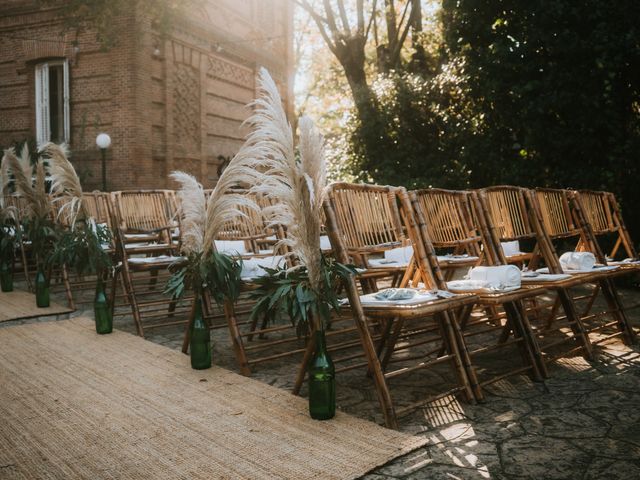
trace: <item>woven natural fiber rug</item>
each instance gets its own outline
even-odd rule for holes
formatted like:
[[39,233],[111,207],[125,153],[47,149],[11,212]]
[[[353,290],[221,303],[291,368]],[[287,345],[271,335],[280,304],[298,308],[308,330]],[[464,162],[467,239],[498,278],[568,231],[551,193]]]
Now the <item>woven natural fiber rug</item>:
[[44,316],[67,313],[72,310],[56,303],[51,302],[49,307],[45,308],[38,308],[36,304],[36,299],[34,294],[29,292],[16,290],[12,292],[0,292],[0,322],[35,317]]
[[319,422],[308,418],[306,400],[279,389],[216,367],[203,371],[191,370],[188,356],[123,332],[100,336],[95,333],[93,322],[82,317],[68,320],[10,327],[0,330],[0,478],[170,479],[223,478],[343,479],[356,477],[426,443],[426,439],[412,437],[339,412],[332,421]]

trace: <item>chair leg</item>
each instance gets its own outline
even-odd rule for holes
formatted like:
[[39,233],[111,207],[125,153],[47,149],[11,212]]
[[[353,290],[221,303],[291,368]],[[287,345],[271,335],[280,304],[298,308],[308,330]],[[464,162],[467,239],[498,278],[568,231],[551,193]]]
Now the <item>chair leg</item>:
[[132,310],[132,312],[136,326],[138,335],[144,338],[144,331],[140,312],[131,278],[131,273],[126,265],[126,262],[123,262],[122,273],[122,278],[124,286],[125,294],[128,300]]
[[581,319],[576,310],[575,304],[569,293],[565,288],[558,291],[558,298],[561,302],[569,323],[574,335],[583,346],[583,357],[588,360],[593,360],[593,349]]
[[522,340],[522,342],[518,342],[519,348],[525,364],[531,366],[531,375],[534,381],[542,381],[543,377],[541,370],[546,378],[547,371],[538,345],[527,318],[523,313],[521,302],[506,302],[504,306],[507,316],[507,320],[511,325],[515,337]]
[[459,343],[460,339],[457,338],[451,323],[456,321],[449,316],[448,312],[440,312],[436,317],[441,326],[441,330],[443,335],[443,339],[447,347],[448,352],[452,355],[452,365],[458,379],[458,383],[462,386],[467,402],[473,402],[476,398],[470,384],[464,364],[460,354]]
[[310,336],[307,341],[307,344],[303,358],[298,369],[294,385],[292,392],[295,395],[299,395],[300,391],[306,375],[307,370],[307,366],[314,351],[315,346]]
[[62,265],[62,277],[68,304],[70,309],[75,310],[75,306],[72,293],[71,286],[69,280],[68,270],[66,265]]
[[622,303],[611,279],[601,279],[599,284],[612,314],[617,321],[620,331],[623,332],[623,336],[627,345],[636,345],[636,335],[626,316]]
[[461,360],[466,371],[466,375],[470,383],[471,389],[476,400],[476,401],[480,402],[484,401],[484,396],[480,385],[477,376],[475,369],[472,364],[470,356],[460,325],[462,323],[466,324],[473,309],[473,305],[470,305],[462,308],[458,317],[460,324],[454,316],[451,320],[450,324],[460,355]]
[[[378,398],[382,411],[385,423],[388,428],[397,429],[398,425],[396,414],[386,380],[376,353],[372,338],[368,329],[366,318],[359,302],[351,302],[354,320],[364,350],[368,365],[368,369],[372,375]],[[349,279],[345,284],[350,299],[358,298],[358,293],[355,280]]]
[[235,314],[235,310],[233,304],[229,301],[225,299],[224,306],[225,317],[227,321],[233,347],[234,352],[242,375],[250,376],[251,372],[244,348],[242,338],[237,323],[237,318]]

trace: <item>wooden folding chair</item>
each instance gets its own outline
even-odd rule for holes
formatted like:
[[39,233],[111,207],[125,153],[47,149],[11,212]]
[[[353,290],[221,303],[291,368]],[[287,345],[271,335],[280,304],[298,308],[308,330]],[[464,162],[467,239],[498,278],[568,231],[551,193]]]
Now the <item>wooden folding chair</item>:
[[[476,296],[470,294],[456,295],[411,305],[378,305],[362,301],[355,279],[350,279],[345,286],[355,324],[352,328],[358,334],[355,340],[345,340],[329,333],[328,338],[329,351],[341,353],[333,358],[337,373],[365,367],[373,380],[387,427],[397,428],[397,418],[433,400],[461,392],[471,402],[474,397],[473,386],[477,384],[468,358],[460,347],[464,343],[452,311],[476,302]],[[325,202],[326,226],[336,258],[342,263],[365,262],[371,255],[409,242],[398,211],[398,190],[391,187],[339,183],[328,186]],[[415,371],[434,368],[441,364],[449,364],[451,384],[418,402],[396,409],[389,391],[388,380]],[[307,361],[312,353],[313,345],[309,344],[293,392],[298,393],[303,382]],[[426,289],[436,289],[436,283],[431,276],[425,279]],[[426,254],[420,245],[417,250],[420,261],[426,262]],[[405,341],[411,338],[416,339],[419,333],[422,338],[410,344]],[[357,353],[348,353],[348,349],[356,349]],[[410,224],[406,228],[416,228]]]
[[[568,231],[558,227],[562,222],[556,221],[558,216],[563,216],[569,211],[564,207],[553,211],[555,224],[552,236],[545,226],[543,207],[552,203],[540,203],[535,192],[518,187],[499,186],[480,190],[477,194],[479,209],[484,212],[489,234],[497,245],[504,241],[515,240],[532,240],[533,244],[527,266],[530,272],[545,264],[548,271],[543,276],[535,277],[535,273],[527,273],[523,280],[530,284],[541,284],[556,292],[557,297],[545,319],[540,317],[539,331],[543,333],[553,327],[562,328],[565,321],[575,337],[575,349],[581,348],[586,358],[591,358],[593,339],[587,334],[606,327],[602,324],[598,327],[589,327],[586,323],[606,315],[612,316],[613,321],[604,325],[618,324],[625,331],[626,320],[620,308],[606,272],[601,271],[573,274],[568,278],[554,277],[552,275],[565,275],[552,242],[552,238],[566,238]],[[570,293],[572,288],[598,284],[608,304],[608,310],[599,314],[589,314],[594,301],[590,295],[579,295],[575,297]],[[547,355],[546,360],[551,361],[570,352],[562,351],[556,355]],[[579,313],[577,302],[588,299],[586,307]],[[553,349],[559,341],[542,346],[543,351]],[[565,316],[557,315],[560,305],[565,310]],[[561,220],[568,226],[573,225],[568,217]],[[564,327],[563,331],[568,334],[569,330]]]
[[[104,251],[111,256],[114,266],[116,262],[115,252],[116,252],[114,240],[115,236],[109,204],[109,194],[98,191],[92,192],[84,192],[82,196],[82,204],[88,218],[95,222],[98,227],[108,229],[111,235],[111,243],[103,246]],[[69,307],[75,310],[78,305],[87,305],[93,302],[93,297],[87,294],[94,291],[98,277],[94,274],[86,275],[77,275],[64,264],[61,271],[62,281],[61,286],[63,286]],[[56,220],[63,228],[69,228],[68,219],[63,216],[59,216]],[[111,272],[102,272],[106,277],[102,280],[109,281],[111,276]],[[59,202],[56,207],[60,208]]]
[[[570,192],[570,197],[579,203],[595,238],[604,252],[608,251],[606,258],[608,264],[619,265],[626,268],[638,268],[638,255],[623,219],[620,207],[613,192],[582,190]],[[605,247],[605,241],[612,241],[612,245],[607,251]]]
[[[114,307],[130,306],[139,336],[144,336],[146,329],[156,328],[187,323],[191,310],[191,300],[188,296],[178,301],[163,293],[166,282],[170,275],[168,267],[183,260],[178,254],[180,243],[175,241],[173,233],[177,227],[176,221],[172,219],[172,212],[167,191],[120,191],[111,193],[111,205],[116,238],[117,256],[120,261],[112,283],[112,297],[114,301]],[[118,276],[121,280],[123,293],[117,294]],[[115,311],[115,315],[123,315],[123,311]],[[118,298],[125,301],[118,304]]]
[[[600,281],[595,284],[591,295],[580,296],[588,300],[584,315],[590,314],[588,319],[592,325],[587,330],[599,334],[616,324],[619,331],[598,337],[597,344],[619,335],[623,335],[625,341],[629,344],[635,343],[635,333],[626,316],[626,311],[613,281],[614,277],[636,273],[639,265],[632,263],[622,263],[610,266],[598,239],[591,221],[595,222],[595,228],[600,235],[608,233],[612,223],[606,218],[608,205],[597,202],[605,197],[594,194],[583,196],[572,190],[556,189],[536,189],[534,196],[542,219],[542,223],[552,240],[561,239],[566,243],[573,241],[577,251],[588,251],[593,253],[602,271]],[[599,293],[603,295],[613,317],[612,321],[601,324],[594,321],[606,313],[589,314]],[[592,217],[588,215],[583,203],[585,197],[590,207]],[[548,210],[550,205],[562,205],[561,209]],[[553,221],[554,227],[549,228]],[[555,219],[551,219],[551,214]]]
[[[525,286],[505,292],[475,291],[478,297],[473,314],[471,306],[461,310],[458,318],[472,362],[477,367],[482,355],[514,345],[519,349],[523,363],[505,371],[503,366],[499,373],[485,375],[480,383],[481,387],[512,375],[528,372],[534,380],[541,380],[542,374],[546,374],[540,350],[529,323],[524,303],[547,292],[543,287]],[[494,250],[493,244],[485,240],[482,230],[471,223],[477,216],[472,208],[469,193],[460,191],[432,190],[428,189],[409,193],[410,202],[405,199],[406,208],[412,208],[420,229],[420,236],[413,239],[414,243],[422,242],[429,251],[437,245],[441,248],[453,248],[457,255],[468,251],[474,265],[499,266],[507,263]],[[437,269],[449,269],[451,264],[436,255]],[[435,278],[439,279],[439,288],[446,289],[448,284],[436,273]],[[413,283],[424,275],[424,266],[417,269],[418,277],[412,278]],[[438,236],[439,242],[432,242],[430,236],[433,232]]]

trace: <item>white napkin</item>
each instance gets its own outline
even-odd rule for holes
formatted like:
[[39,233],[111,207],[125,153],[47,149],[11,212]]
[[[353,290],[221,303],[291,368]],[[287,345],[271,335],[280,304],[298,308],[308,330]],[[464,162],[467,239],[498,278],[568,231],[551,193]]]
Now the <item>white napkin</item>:
[[521,272],[515,265],[506,265],[502,266],[482,266],[471,268],[469,272],[469,280],[486,282],[487,285],[491,288],[499,289],[510,288],[517,288],[521,286]]
[[507,257],[519,255],[523,252],[520,251],[519,241],[517,239],[513,241],[505,242],[501,242],[501,246],[505,256]]
[[321,236],[320,237],[320,246],[321,250],[331,250],[332,248],[329,237],[325,235]]
[[170,263],[187,260],[185,256],[179,256],[159,255],[161,256],[149,257],[134,257],[128,259],[129,263],[136,264],[148,264],[159,263]]
[[413,255],[413,247],[409,245],[405,247],[400,247],[384,251],[384,259],[389,262],[391,261],[396,263],[400,265],[407,265],[411,259]]
[[215,240],[216,249],[220,253],[230,255],[243,254],[247,253],[244,241],[238,240]]
[[241,274],[241,278],[254,278],[263,276],[267,274],[262,267],[271,268],[275,268],[282,265],[284,261],[284,256],[270,256],[268,257],[243,259],[243,264]]
[[564,252],[559,259],[560,263],[563,270],[592,270],[596,262],[594,254],[590,252]]

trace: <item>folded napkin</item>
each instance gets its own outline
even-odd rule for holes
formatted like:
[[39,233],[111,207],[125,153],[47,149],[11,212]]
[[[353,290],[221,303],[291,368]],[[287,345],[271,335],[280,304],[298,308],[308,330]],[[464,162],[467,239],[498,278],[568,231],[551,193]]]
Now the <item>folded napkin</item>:
[[519,255],[523,252],[520,251],[519,241],[515,240],[516,241],[502,242],[501,241],[501,246],[503,250],[505,256],[508,257],[512,256]]
[[378,300],[406,300],[411,299],[415,297],[417,292],[415,289],[403,288],[389,288],[379,292],[375,294],[374,298]]
[[321,250],[331,250],[332,248],[329,237],[325,235],[321,236],[320,237],[320,246]]
[[[385,306],[402,305],[415,305],[427,302],[432,302],[441,298],[448,298],[450,297],[440,296],[438,291],[429,291],[416,289],[396,288],[390,288],[379,292],[360,296],[361,303],[366,306],[387,305]],[[442,292],[447,295],[451,295],[447,292]]]
[[229,255],[245,254],[247,251],[245,246],[245,242],[241,240],[215,240],[215,245],[218,252]]
[[595,257],[592,252],[564,252],[559,259],[560,263],[563,270],[592,270],[596,262]]
[[395,262],[402,265],[407,265],[411,259],[413,255],[413,246],[407,246],[405,247],[400,247],[385,251],[384,256],[385,260]]
[[128,259],[129,263],[134,264],[143,264],[166,263],[171,263],[185,261],[187,257],[181,256],[159,255],[161,256],[149,257],[134,257]]
[[513,288],[517,288],[521,286],[521,272],[515,265],[505,265],[503,266],[482,266],[471,268],[469,272],[469,280],[485,282],[489,288],[498,289]]
[[241,274],[241,278],[254,278],[266,275],[267,274],[262,267],[271,268],[275,268],[284,264],[284,256],[270,256],[268,257],[243,259],[243,264]]

